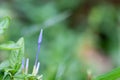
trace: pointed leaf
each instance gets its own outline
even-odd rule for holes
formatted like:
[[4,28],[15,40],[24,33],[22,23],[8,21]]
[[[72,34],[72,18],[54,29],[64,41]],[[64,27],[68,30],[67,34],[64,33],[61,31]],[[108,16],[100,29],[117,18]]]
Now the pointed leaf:
[[9,61],[10,63],[10,65],[16,72],[13,73],[15,73],[19,70],[21,66],[22,59],[24,55],[24,39],[22,38],[20,38],[16,44],[19,46],[20,46],[20,48],[15,50],[12,50]]
[[93,79],[96,80],[119,80],[120,78],[120,68],[117,68],[107,73],[97,77],[98,78]]
[[0,45],[0,49],[7,50],[12,50],[21,48],[21,46],[20,46],[15,43],[11,41],[8,42]]

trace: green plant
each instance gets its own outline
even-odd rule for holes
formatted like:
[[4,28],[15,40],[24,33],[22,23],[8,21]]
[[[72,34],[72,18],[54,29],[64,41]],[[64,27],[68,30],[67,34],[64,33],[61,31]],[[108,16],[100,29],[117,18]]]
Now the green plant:
[[95,80],[119,80],[120,78],[120,68],[117,68],[105,74],[101,75],[94,79]]
[[[0,80],[42,80],[42,75],[38,76],[40,75],[37,75],[37,74],[39,70],[40,63],[38,61],[38,57],[36,57],[35,65],[34,65],[33,69],[33,73],[31,74],[28,73],[29,59],[25,59],[27,60],[25,62],[24,55],[24,38],[20,38],[16,43],[12,41],[9,41],[5,43],[1,44],[0,45],[0,49],[5,50],[7,50],[11,51],[10,55],[8,60],[4,61],[0,64]],[[8,27],[9,23],[9,18],[7,17],[3,18],[0,21],[0,35],[3,35],[5,31]],[[40,42],[38,45],[38,50],[37,55],[38,55],[41,41],[42,39],[42,31],[41,29],[40,37],[38,42]],[[26,62],[26,66],[25,64]]]
[[[8,50],[11,51],[9,59],[4,61],[0,64],[0,80],[42,80],[42,75],[37,75],[39,69],[40,63],[38,61],[38,56],[40,49],[40,45],[42,41],[42,36],[43,30],[41,29],[40,35],[38,41],[38,50],[36,54],[35,66],[34,64],[33,69],[33,70],[32,74],[29,74],[28,71],[29,61],[28,57],[26,60],[24,57],[24,38],[20,38],[16,43],[12,41],[9,41],[5,43],[1,43],[0,45],[0,49],[4,50]],[[118,69],[115,69],[103,75],[101,75],[93,79],[94,80],[115,80],[120,79],[120,68],[116,68]],[[10,19],[7,17],[3,17],[5,18],[0,19],[0,35],[3,35],[5,32],[9,25],[9,23]]]

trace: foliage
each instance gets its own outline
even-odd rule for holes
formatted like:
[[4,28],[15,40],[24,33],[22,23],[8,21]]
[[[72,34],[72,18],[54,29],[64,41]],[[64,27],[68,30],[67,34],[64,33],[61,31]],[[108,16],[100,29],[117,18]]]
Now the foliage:
[[[21,71],[23,70],[21,68],[22,64],[22,60],[24,56],[24,39],[22,38],[20,38],[16,43],[12,41],[10,41],[6,43],[0,45],[0,49],[6,50],[10,50],[11,51],[9,59],[5,61],[0,64],[0,80],[24,80],[22,79],[27,80],[41,80],[41,77],[39,76],[37,76],[33,74],[27,74]],[[8,24],[9,22],[7,17],[2,19],[1,20],[0,24],[1,34],[5,31],[6,28],[7,30]]]
[[107,73],[97,77],[98,78],[93,79],[96,80],[110,80],[108,79],[115,80],[119,80],[120,78],[120,68],[117,68]]
[[[94,79],[98,79],[97,76],[102,75],[104,76],[105,73],[111,71],[111,70],[120,66],[120,59],[119,61],[120,53],[120,35],[119,37],[120,31],[120,9],[119,4],[120,6],[120,1],[118,0],[0,0],[0,17],[8,16],[12,19],[10,22],[10,28],[7,26],[9,23],[5,25],[9,28],[8,30],[4,29],[0,30],[2,34],[0,34],[0,49],[1,47],[0,54],[0,62],[7,59],[7,56],[10,56],[9,51],[13,50],[11,47],[14,47],[14,51],[15,50],[20,48],[19,47],[15,42],[16,41],[22,36],[24,37],[25,41],[25,53],[24,55],[28,57],[30,59],[29,72],[32,72],[33,64],[34,66],[35,55],[33,55],[37,50],[36,45],[37,47],[37,41],[40,29],[43,28],[44,30],[44,36],[43,41],[41,45],[41,52],[39,56],[38,56],[41,63],[42,64],[39,73],[42,73],[44,75],[43,79],[46,80],[86,80],[89,76],[87,72],[87,71],[91,70],[91,75]],[[7,18],[5,22],[9,22],[9,18]],[[109,78],[104,78],[109,80],[110,76]],[[8,41],[11,40],[13,41]]]

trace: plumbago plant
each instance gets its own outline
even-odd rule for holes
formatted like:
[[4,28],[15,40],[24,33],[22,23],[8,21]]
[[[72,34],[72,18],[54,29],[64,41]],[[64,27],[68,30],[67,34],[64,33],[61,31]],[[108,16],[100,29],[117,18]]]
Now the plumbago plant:
[[[42,75],[37,75],[37,74],[39,70],[40,62],[38,62],[38,56],[40,48],[40,45],[42,40],[42,36],[43,30],[41,29],[40,35],[38,41],[38,50],[36,54],[35,66],[34,64],[33,69],[33,71],[30,75],[28,72],[29,63],[29,59],[27,58],[26,60],[24,57],[24,38],[20,38],[16,43],[12,41],[8,41],[7,43],[0,44],[0,49],[3,50],[7,50],[11,51],[10,55],[8,60],[3,61],[0,65],[0,80],[42,80]],[[0,35],[3,35],[5,32],[9,25],[9,21],[10,21],[8,17],[3,17],[5,18],[1,18],[0,21]]]
[[[26,60],[24,57],[24,39],[22,38],[19,39],[16,43],[12,41],[10,41],[6,43],[0,44],[0,49],[3,50],[7,50],[11,51],[9,59],[4,61],[1,63],[0,64],[0,80],[42,80],[42,75],[37,75],[37,74],[39,70],[40,62],[38,62],[38,57],[40,50],[40,45],[42,41],[42,35],[43,31],[42,28],[38,39],[38,50],[36,54],[36,58],[35,63],[33,67],[33,71],[30,75],[28,72],[29,63],[29,59],[27,58]],[[105,74],[99,76],[95,78],[89,79],[87,80],[120,80],[120,68],[115,68],[117,69],[114,69],[111,71]],[[5,18],[1,18],[0,21],[0,36],[4,34],[7,29],[9,25],[9,21],[10,21],[8,17],[3,17]]]

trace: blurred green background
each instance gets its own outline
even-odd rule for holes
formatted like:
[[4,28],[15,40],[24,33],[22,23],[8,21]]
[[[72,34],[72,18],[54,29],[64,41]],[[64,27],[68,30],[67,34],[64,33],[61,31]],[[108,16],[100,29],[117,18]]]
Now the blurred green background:
[[[25,56],[29,58],[30,58],[30,63],[29,72],[31,72],[33,67],[31,66],[34,65],[35,55],[37,51],[37,42],[40,30],[42,28],[44,29],[43,36],[43,40],[39,57],[39,61],[41,62],[40,70],[39,74],[43,74],[43,80],[88,80],[89,76],[95,77],[106,72],[111,70],[112,69],[120,66],[120,59],[119,61],[120,55],[120,0],[0,0],[0,17],[9,16],[11,19],[10,26],[7,32],[4,36],[0,36],[0,43],[10,40],[16,41],[21,37],[23,36],[25,40]],[[0,62],[6,59],[9,55],[9,53],[5,51],[0,51]]]

